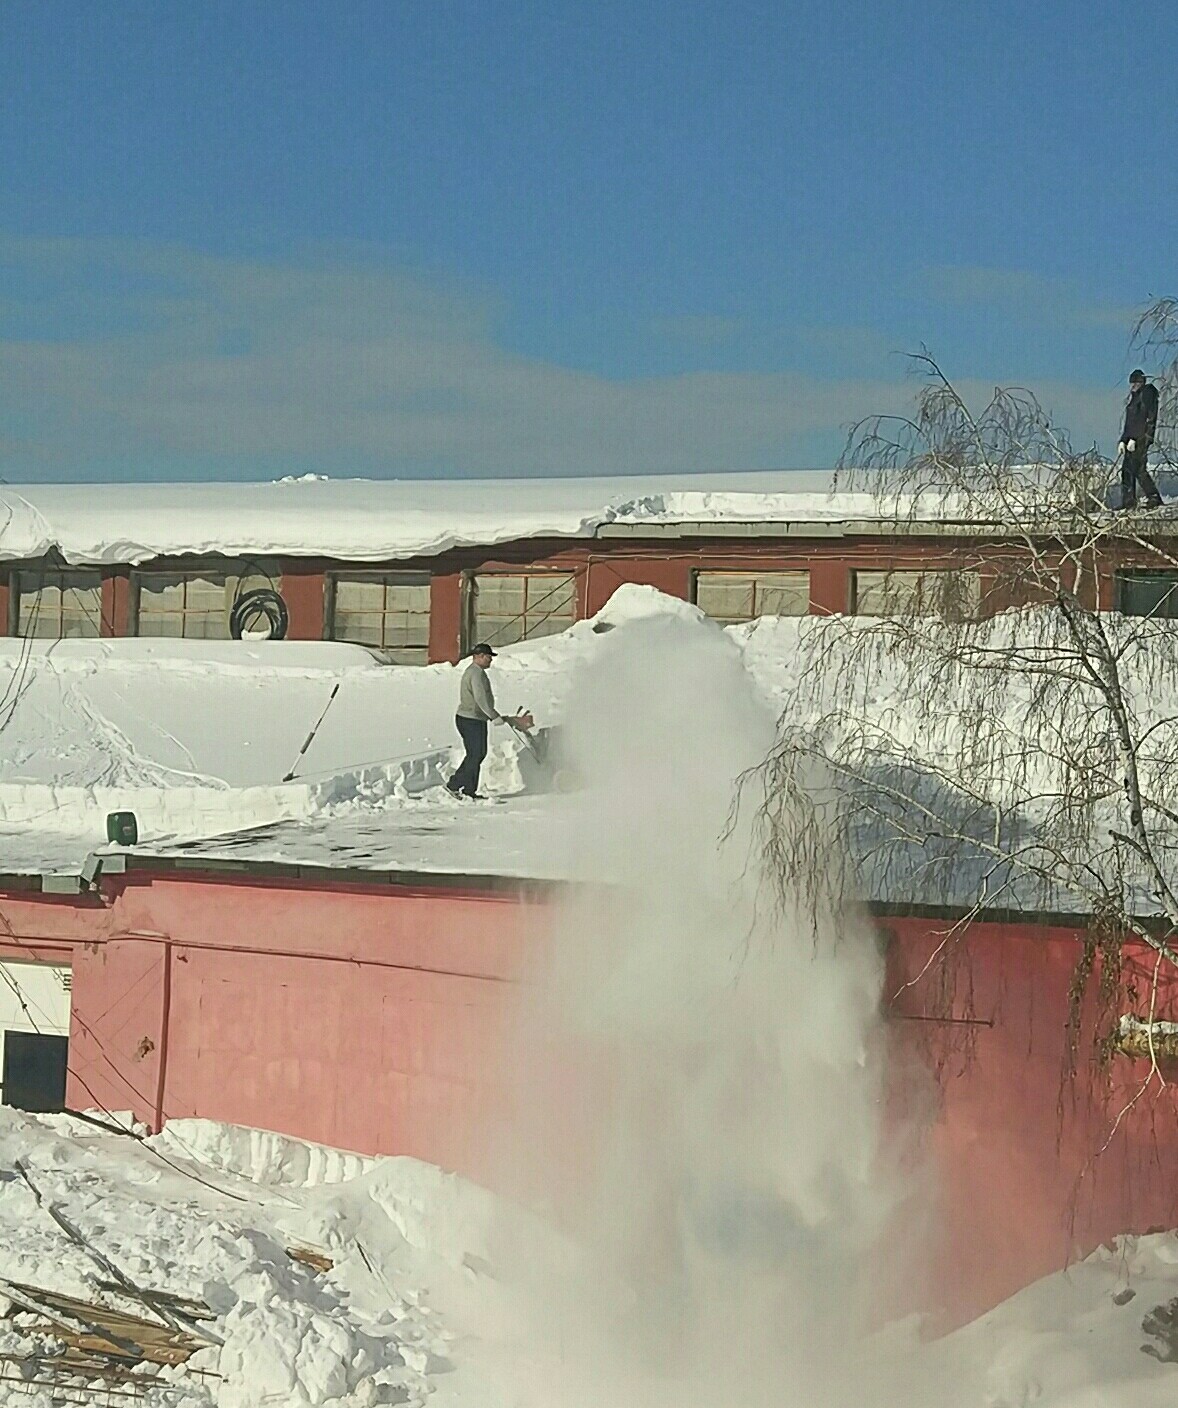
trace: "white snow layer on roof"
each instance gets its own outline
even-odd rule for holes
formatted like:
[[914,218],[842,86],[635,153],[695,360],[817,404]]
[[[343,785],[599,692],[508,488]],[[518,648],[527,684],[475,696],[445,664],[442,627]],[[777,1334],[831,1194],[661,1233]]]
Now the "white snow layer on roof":
[[[123,808],[137,813],[142,849],[167,852],[196,841],[203,856],[229,855],[287,864],[573,879],[563,835],[567,800],[551,793],[514,797],[509,806],[475,814],[460,810],[438,785],[457,756],[453,717],[460,671],[453,666],[393,667],[380,665],[362,648],[329,643],[117,640],[93,642],[0,642],[0,873],[76,872],[88,851],[104,844],[106,814]],[[558,725],[578,669],[611,638],[601,630],[654,613],[705,622],[697,608],[644,586],[621,586],[596,620],[579,622],[565,633],[505,649],[491,672],[498,701],[507,712],[527,705],[541,726]],[[885,657],[854,703],[866,718],[887,722],[904,757],[928,767],[930,778],[951,772],[966,719],[959,701],[936,693],[934,716],[917,718],[907,694],[913,679]],[[801,617],[762,620],[728,630],[758,690],[779,713],[797,681],[800,642],[812,634],[858,629],[854,620]],[[496,727],[485,778],[489,791],[512,794],[529,788],[528,759],[514,733]],[[1007,787],[996,777],[992,795],[1012,812],[1025,812],[1051,786],[1051,757],[1044,752],[1027,787]],[[875,898],[916,899],[903,854],[867,882]],[[973,900],[974,862],[959,850],[941,858],[938,884]],[[1000,890],[1004,908],[1074,908],[1064,895],[1048,904],[1020,883]],[[1170,705],[1143,685],[1134,705],[1144,729]],[[340,689],[305,754],[299,751],[338,683]],[[952,901],[925,875],[921,894],[930,901]],[[846,689],[836,672],[827,678],[828,689]],[[831,705],[830,696],[813,701],[818,714]],[[297,762],[295,782],[282,781]]]
[[869,492],[833,492],[830,471],[784,471],[704,477],[377,481],[306,478],[264,483],[55,485],[0,486],[0,560],[28,560],[56,549],[71,564],[137,564],[162,556],[195,555],[321,557],[370,562],[430,555],[461,545],[486,545],[538,537],[588,538],[605,524],[840,521],[879,518],[879,505]]

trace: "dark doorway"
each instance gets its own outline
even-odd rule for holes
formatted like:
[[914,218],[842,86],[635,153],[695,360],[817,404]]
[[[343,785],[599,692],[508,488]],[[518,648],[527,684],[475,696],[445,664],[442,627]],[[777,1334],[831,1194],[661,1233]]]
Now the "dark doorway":
[[1127,615],[1172,618],[1178,616],[1178,575],[1174,572],[1118,572],[1116,579],[1117,593],[1116,609]]
[[2,1100],[5,1105],[36,1113],[62,1112],[65,1102],[68,1038],[62,1036],[6,1031],[4,1035],[4,1050],[2,1080]]

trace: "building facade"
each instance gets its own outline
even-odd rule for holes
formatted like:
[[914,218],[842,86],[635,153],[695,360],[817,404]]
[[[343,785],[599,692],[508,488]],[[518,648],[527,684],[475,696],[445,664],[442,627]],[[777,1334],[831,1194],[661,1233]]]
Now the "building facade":
[[[128,855],[88,889],[49,894],[24,877],[0,877],[6,931],[0,935],[0,962],[46,965],[36,979],[47,992],[71,972],[67,1106],[133,1114],[152,1129],[184,1116],[264,1128],[368,1154],[409,1154],[488,1181],[488,1138],[510,1083],[502,1066],[513,988],[553,930],[561,886],[483,875],[421,874]],[[1085,938],[1083,916],[984,915],[970,927],[955,959],[969,974],[946,1003],[924,976],[958,915],[893,906],[876,917],[888,958],[884,1002],[897,1140],[921,1129],[912,1188],[937,1235],[921,1306],[953,1322],[968,1318],[1118,1234],[1175,1226],[1178,1088],[1173,1080],[1148,1101],[1133,1102],[1150,1063],[1122,1055],[1094,1078],[1087,1056],[1070,1075],[1066,1063],[1071,985]],[[574,1130],[570,1130],[570,1187],[576,1178]]]
[[[57,554],[0,567],[0,621],[10,636],[34,639],[144,637],[228,640],[232,605],[245,591],[266,586],[280,593],[289,613],[289,639],[344,641],[379,650],[393,663],[420,664],[456,660],[478,639],[499,647],[560,632],[578,620],[594,616],[623,582],[647,585],[698,606],[726,626],[764,616],[847,613],[871,616],[893,614],[934,591],[939,574],[953,572],[965,599],[990,612],[1022,603],[1004,581],[1005,544],[998,538],[903,536],[897,531],[808,536],[767,525],[707,534],[704,525],[681,525],[658,539],[604,533],[590,541],[527,539],[482,548],[469,546],[424,558],[375,562],[318,558],[247,558],[218,555],[153,559],[139,564],[66,565]],[[1168,615],[1178,613],[1178,570],[1146,569],[1111,553],[1093,566],[1092,581],[1102,608]]]

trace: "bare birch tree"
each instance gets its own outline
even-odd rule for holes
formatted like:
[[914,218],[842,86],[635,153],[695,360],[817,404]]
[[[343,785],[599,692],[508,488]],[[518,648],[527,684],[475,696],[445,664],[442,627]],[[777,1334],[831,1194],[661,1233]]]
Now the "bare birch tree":
[[[815,618],[804,632],[794,694],[783,713],[776,747],[764,766],[763,836],[775,873],[786,885],[809,884],[816,911],[851,896],[942,906],[962,916],[947,928],[935,964],[947,971],[958,942],[978,917],[993,910],[1082,915],[1088,935],[1072,989],[1074,1023],[1097,982],[1105,1010],[1101,1049],[1145,1047],[1156,1071],[1156,1040],[1178,1047],[1178,1029],[1158,1020],[1159,973],[1178,981],[1178,620],[1178,512],[1113,512],[1109,483],[1114,467],[1093,450],[1077,452],[1028,391],[1000,388],[980,412],[972,411],[930,356],[916,361],[923,383],[911,418],[874,417],[854,427],[839,469],[838,489],[870,495],[874,508],[906,538],[925,538],[925,562],[898,564],[873,588],[877,613]],[[1158,378],[1162,392],[1163,463],[1171,456],[1178,401],[1178,304],[1165,303],[1141,320],[1138,345],[1169,356]],[[1118,615],[1112,587],[1118,572],[1157,596],[1152,608],[1137,616]],[[1121,967],[1126,950],[1150,952],[1153,976],[1143,989]],[[846,838],[847,865],[822,864],[833,828]]]

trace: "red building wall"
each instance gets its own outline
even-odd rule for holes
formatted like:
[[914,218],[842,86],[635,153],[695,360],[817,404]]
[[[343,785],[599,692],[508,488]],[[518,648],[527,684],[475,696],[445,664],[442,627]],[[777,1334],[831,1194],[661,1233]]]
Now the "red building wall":
[[1148,1076],[1147,1064],[1115,1056],[1106,1067],[1098,1063],[1091,1001],[1069,1060],[1069,992],[1081,953],[1080,935],[1072,931],[1028,925],[978,924],[928,966],[945,937],[946,925],[908,919],[891,922],[886,1002],[899,1061],[897,1079],[910,1059],[932,1077],[925,1086],[933,1116],[926,1136],[938,1182],[938,1279],[945,1304],[973,1314],[1119,1233],[1178,1226],[1178,1099],[1172,1086],[1154,1088],[1132,1108],[1113,1137],[1113,1126]]
[[288,561],[283,563],[280,588],[289,612],[288,638],[294,640],[321,640],[325,635],[326,591],[326,572]]
[[[53,902],[15,893],[0,898],[8,929],[0,952],[73,962],[69,1102],[76,1107],[131,1108],[151,1124],[190,1114],[264,1127],[364,1152],[408,1153],[483,1177],[484,1131],[496,1108],[504,1016],[524,956],[545,937],[546,909],[519,894],[383,884],[348,886],[175,875],[106,886],[103,901]],[[926,919],[892,919],[885,1004],[892,1047],[896,1137],[917,1133],[912,1169],[932,1167],[934,1181],[914,1183],[917,1209],[934,1229],[932,1282],[925,1301],[953,1320],[972,1315],[1118,1233],[1178,1225],[1178,1122],[1173,1083],[1136,1102],[1110,1141],[1110,1130],[1146,1075],[1141,1063],[1119,1058],[1102,1068],[1087,1030],[1066,1062],[1069,991],[1081,947],[1077,933],[1031,925],[976,924],[964,940],[929,964],[944,941],[943,925]]]
[[460,572],[436,574],[431,578],[429,659],[431,663],[442,662],[456,663],[461,656],[463,643],[463,578]]
[[[597,613],[621,583],[645,584],[682,599],[691,598],[693,575],[700,570],[809,571],[811,612],[825,614],[853,609],[853,574],[856,570],[967,567],[981,571],[988,604],[995,610],[1020,602],[1026,595],[1024,588],[1004,579],[1001,545],[963,539],[944,540],[866,535],[852,538],[746,537],[575,540],[539,539],[503,544],[488,549],[465,548],[414,561],[362,563],[307,558],[282,560],[280,583],[290,614],[290,639],[323,639],[328,626],[327,581],[333,571],[429,571],[431,578],[430,660],[457,661],[463,647],[463,580],[469,574],[527,569],[572,571],[578,576],[577,611],[582,618]],[[102,634],[117,636],[133,634],[133,595],[129,568],[118,566],[103,569]],[[1114,563],[1104,558],[1086,579],[1096,582],[1102,607],[1113,604]],[[193,570],[190,559],[162,559],[138,568],[137,572]],[[3,601],[8,577],[0,572],[0,631],[9,629]]]

